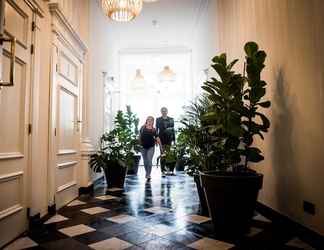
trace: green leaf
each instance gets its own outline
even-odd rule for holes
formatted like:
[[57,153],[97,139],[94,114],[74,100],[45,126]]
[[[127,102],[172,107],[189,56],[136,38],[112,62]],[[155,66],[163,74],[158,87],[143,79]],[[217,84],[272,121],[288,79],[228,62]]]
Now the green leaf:
[[227,69],[230,70],[231,70],[234,65],[240,60],[237,59],[233,60],[228,66],[227,64]]
[[266,101],[264,102],[260,102],[256,104],[264,108],[269,108],[271,106],[271,102],[270,101]]
[[258,112],[256,112],[256,116],[257,114],[261,119],[263,124],[262,127],[268,129],[270,126],[270,122],[268,118],[263,114]]
[[261,155],[261,150],[255,147],[251,147],[247,149],[247,156],[246,154],[248,161],[257,163],[258,162],[262,161],[264,160],[264,156]]
[[257,43],[250,41],[252,42],[247,42],[244,47],[245,53],[246,51],[247,56],[251,57],[258,51],[258,47]]

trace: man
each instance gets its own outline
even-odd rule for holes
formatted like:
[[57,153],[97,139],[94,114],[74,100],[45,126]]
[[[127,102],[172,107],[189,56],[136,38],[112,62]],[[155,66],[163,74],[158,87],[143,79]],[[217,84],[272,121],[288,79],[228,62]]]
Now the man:
[[[166,145],[171,145],[173,141],[175,141],[174,120],[173,118],[169,117],[168,116],[168,109],[165,107],[161,107],[161,112],[162,116],[158,118],[157,117],[156,124],[157,131],[161,142],[162,152]],[[162,177],[165,177],[166,170],[166,166],[165,161],[162,157],[161,160],[161,167]]]

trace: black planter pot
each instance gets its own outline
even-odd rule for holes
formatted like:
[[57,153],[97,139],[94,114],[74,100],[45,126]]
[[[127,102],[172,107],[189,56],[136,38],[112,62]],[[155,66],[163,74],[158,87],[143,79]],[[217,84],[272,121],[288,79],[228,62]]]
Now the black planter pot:
[[176,170],[179,171],[184,171],[185,165],[185,161],[186,160],[178,159],[176,163]]
[[262,187],[263,175],[250,171],[252,172],[241,173],[215,172],[200,173],[201,183],[205,193],[210,214],[214,227],[216,233],[228,235],[243,235],[249,231],[250,223],[253,216],[259,191]]
[[116,187],[119,188],[123,188],[127,171],[127,167],[120,166],[117,162],[115,165],[111,165],[105,168],[104,170],[108,188]]
[[199,213],[200,215],[209,217],[209,214],[208,207],[204,192],[203,188],[202,188],[200,179],[199,175],[194,175],[194,180],[196,184],[199,198],[200,204],[200,209]]
[[141,157],[141,155],[135,155],[134,158],[134,163],[132,167],[128,169],[127,174],[132,175],[137,175],[140,161]]
[[165,163],[167,168],[168,170],[169,168],[169,172],[170,170],[173,174],[176,164],[176,162],[167,162]]

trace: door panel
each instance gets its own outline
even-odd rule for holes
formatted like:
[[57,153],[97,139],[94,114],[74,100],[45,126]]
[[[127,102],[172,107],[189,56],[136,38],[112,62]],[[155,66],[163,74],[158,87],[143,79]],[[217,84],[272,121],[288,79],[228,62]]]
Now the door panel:
[[[27,207],[26,192],[27,188],[28,146],[28,133],[29,115],[30,93],[30,72],[31,56],[30,52],[31,40],[31,33],[32,11],[23,0],[6,0],[5,5],[5,36],[16,36],[18,40],[16,47],[15,74],[14,87],[5,87],[0,90],[0,229],[7,229],[0,232],[0,247],[16,237],[27,229]],[[8,45],[4,43],[2,55],[2,78],[7,81],[9,77],[9,61],[10,49]]]

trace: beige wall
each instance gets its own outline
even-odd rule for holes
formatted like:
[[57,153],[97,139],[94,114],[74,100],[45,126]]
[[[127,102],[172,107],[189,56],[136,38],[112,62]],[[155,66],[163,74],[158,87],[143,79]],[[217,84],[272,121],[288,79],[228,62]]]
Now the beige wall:
[[[263,76],[269,84],[268,95],[272,102],[272,108],[269,114],[272,123],[270,132],[267,136],[263,145],[266,160],[257,169],[265,174],[264,186],[259,199],[264,203],[324,235],[324,201],[323,197],[324,183],[323,151],[324,105],[323,95],[324,79],[324,32],[323,28],[324,20],[324,1],[320,0],[217,0],[216,16],[218,25],[219,47],[220,51],[227,52],[231,59],[244,57],[242,47],[246,41],[255,40],[268,54],[267,65]],[[303,212],[303,199],[312,202],[316,205],[316,215],[312,216]],[[241,70],[242,64],[236,69]]]

